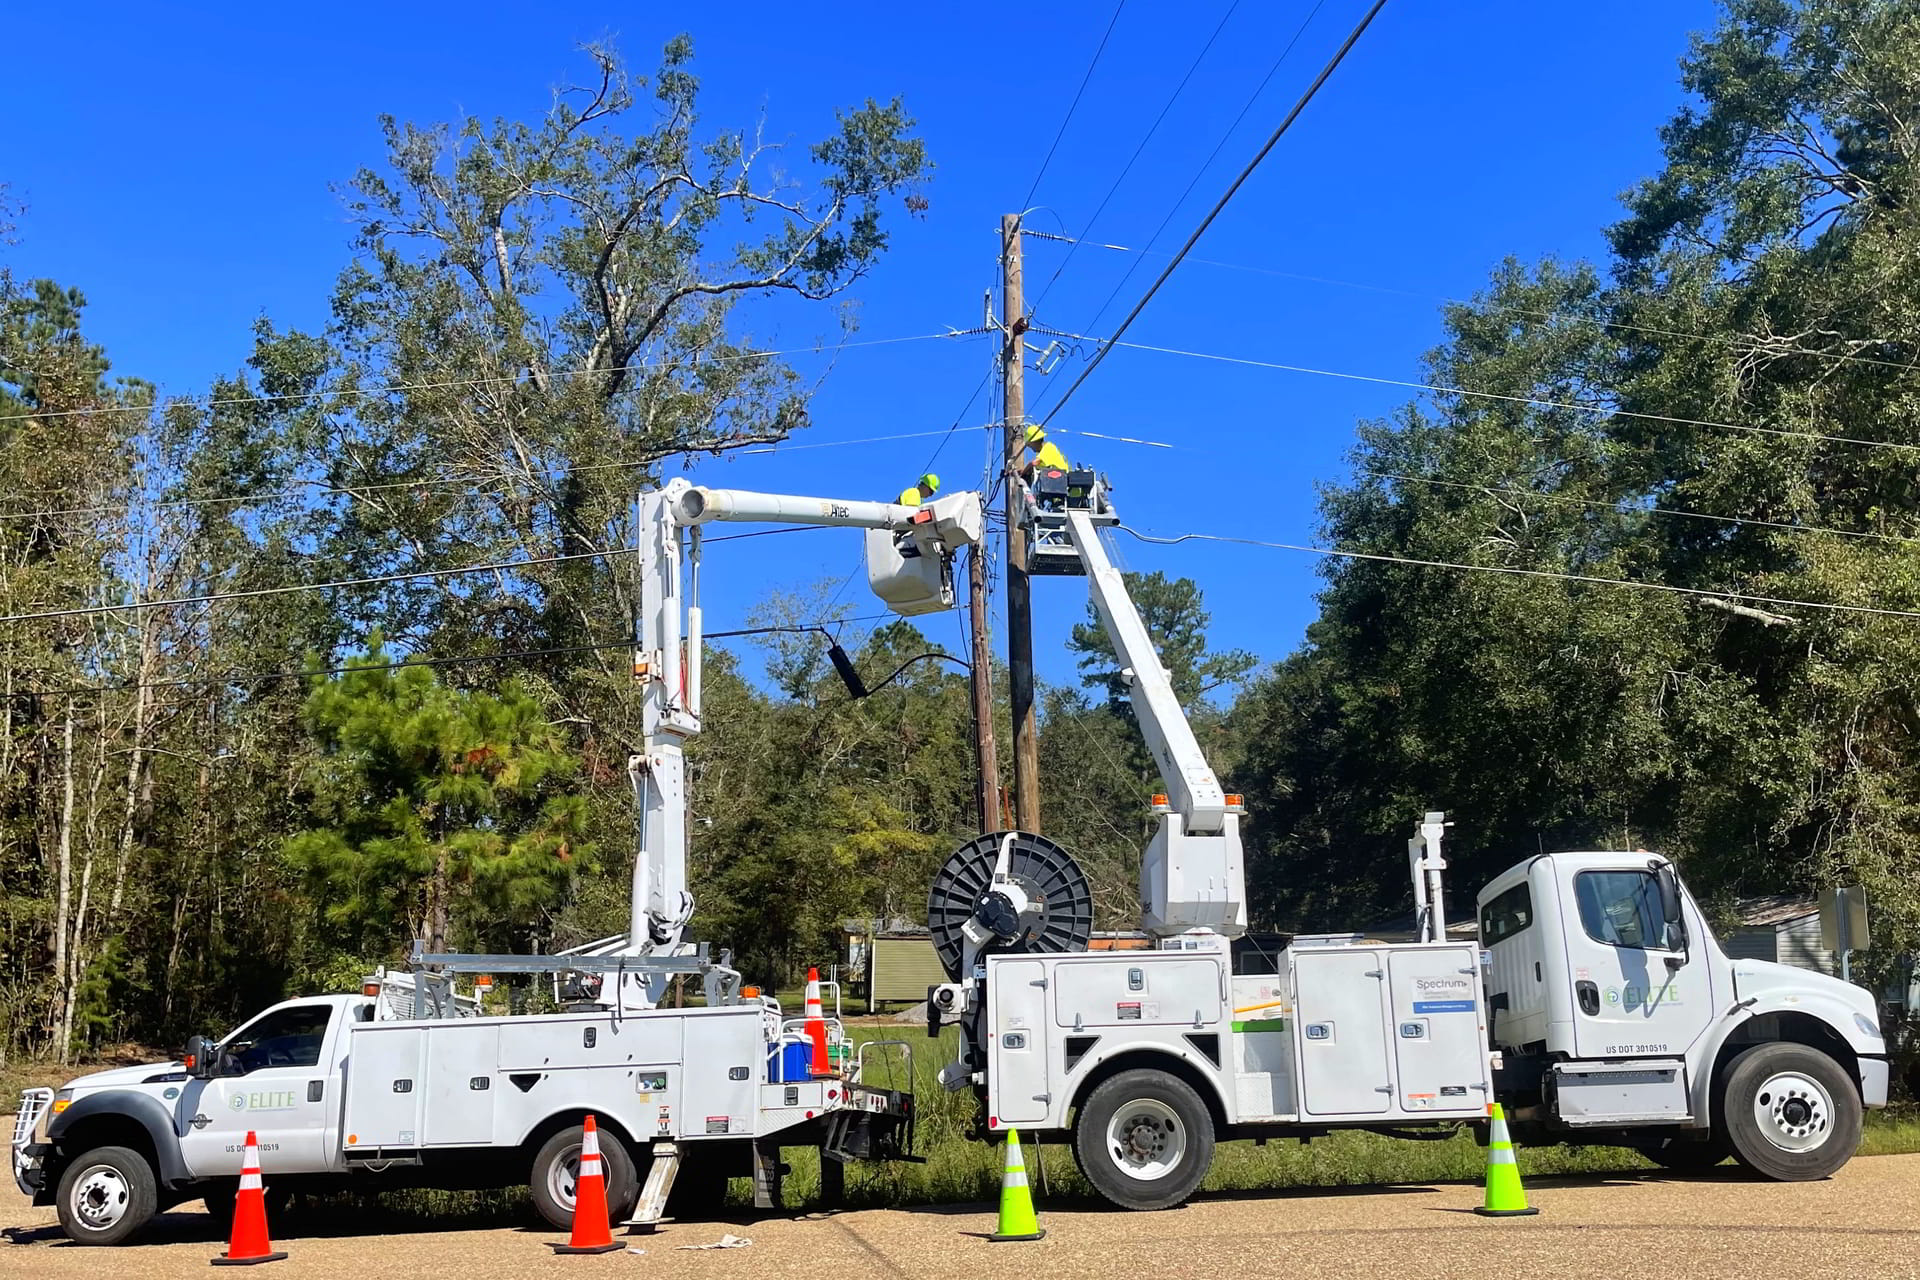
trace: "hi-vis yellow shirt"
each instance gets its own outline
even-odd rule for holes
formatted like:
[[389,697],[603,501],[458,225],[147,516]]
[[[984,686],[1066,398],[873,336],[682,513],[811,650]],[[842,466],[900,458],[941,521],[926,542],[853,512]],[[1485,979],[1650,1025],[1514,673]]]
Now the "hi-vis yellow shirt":
[[1068,470],[1068,463],[1061,450],[1049,440],[1042,443],[1034,458],[1035,467],[1040,470],[1053,469],[1064,471]]
[[918,485],[913,485],[902,491],[897,501],[900,505],[917,506],[922,502]]

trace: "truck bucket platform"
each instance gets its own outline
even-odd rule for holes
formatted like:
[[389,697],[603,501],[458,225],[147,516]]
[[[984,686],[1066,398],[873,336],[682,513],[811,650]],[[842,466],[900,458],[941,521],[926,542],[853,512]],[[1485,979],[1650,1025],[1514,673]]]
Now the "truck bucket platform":
[[1027,572],[1033,576],[1085,576],[1085,567],[1066,530],[1067,511],[1085,512],[1096,526],[1119,525],[1119,518],[1108,500],[1109,489],[1105,477],[1090,470],[1049,470],[1038,473],[1024,484],[1023,524],[1028,534]]

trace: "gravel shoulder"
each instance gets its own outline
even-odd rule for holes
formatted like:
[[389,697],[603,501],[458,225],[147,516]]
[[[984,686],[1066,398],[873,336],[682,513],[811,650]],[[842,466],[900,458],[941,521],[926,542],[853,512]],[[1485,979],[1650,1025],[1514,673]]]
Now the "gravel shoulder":
[[[1533,1180],[1528,1187],[1538,1217],[1489,1221],[1472,1214],[1480,1190],[1466,1185],[1370,1187],[1341,1192],[1217,1196],[1165,1213],[1131,1214],[1084,1202],[1040,1205],[1045,1240],[1029,1244],[990,1244],[995,1214],[985,1205],[768,1217],[733,1210],[709,1222],[674,1222],[655,1235],[623,1238],[642,1253],[556,1259],[547,1247],[559,1233],[493,1221],[457,1230],[424,1218],[296,1217],[274,1228],[274,1242],[292,1256],[270,1269],[273,1276],[449,1275],[464,1280],[553,1275],[556,1269],[644,1270],[649,1274],[701,1278],[808,1275],[937,1279],[1012,1271],[1048,1276],[1255,1277],[1280,1274],[1405,1279],[1412,1274],[1497,1276],[1504,1280],[1648,1274],[1712,1278],[1914,1277],[1920,1280],[1920,1155],[1856,1159],[1832,1181],[1776,1185],[1744,1179],[1731,1167],[1707,1178],[1655,1174]],[[60,1234],[51,1210],[33,1208],[9,1185],[0,1195],[0,1275],[85,1279],[199,1275],[225,1244],[197,1203],[162,1216],[144,1243],[117,1250],[75,1249]],[[692,1251],[678,1246],[714,1242],[726,1232],[753,1239],[741,1250]]]

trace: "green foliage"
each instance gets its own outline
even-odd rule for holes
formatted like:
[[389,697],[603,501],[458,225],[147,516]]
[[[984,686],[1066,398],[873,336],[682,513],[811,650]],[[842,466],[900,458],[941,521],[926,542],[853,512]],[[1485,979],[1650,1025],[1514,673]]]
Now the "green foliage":
[[342,676],[317,682],[307,701],[307,718],[321,748],[309,781],[309,809],[323,824],[287,838],[283,853],[308,879],[331,938],[364,957],[392,956],[410,937],[425,937],[429,951],[447,951],[457,938],[468,950],[509,950],[522,943],[593,851],[585,840],[584,801],[569,790],[579,766],[531,698],[515,688],[493,695],[447,689],[429,667],[393,669],[377,636],[373,647]]
[[[1105,700],[1097,704],[1071,690],[1049,689],[1043,694],[1039,753],[1045,798],[1043,814],[1046,832],[1074,852],[1092,886],[1098,928],[1134,928],[1138,922],[1140,852],[1155,830],[1149,799],[1164,787],[1139,729],[1113,645],[1091,604],[1087,622],[1074,626],[1067,648],[1078,655],[1084,686],[1104,690]],[[1243,650],[1213,651],[1207,645],[1204,594],[1190,578],[1169,579],[1157,572],[1124,574],[1125,583],[1188,717],[1217,771],[1225,769],[1233,752],[1220,712],[1207,700],[1207,694],[1245,678],[1257,661]]]
[[1696,100],[1664,130],[1665,168],[1630,194],[1607,268],[1506,264],[1473,303],[1449,309],[1447,342],[1429,358],[1433,382],[1510,398],[1444,396],[1362,428],[1351,481],[1324,494],[1326,535],[1342,548],[1504,569],[1661,583],[1707,593],[1682,596],[1551,579],[1363,562],[1333,563],[1307,647],[1257,680],[1233,714],[1248,750],[1238,782],[1260,800],[1253,867],[1261,913],[1278,924],[1349,925],[1404,910],[1399,840],[1421,809],[1446,808],[1459,816],[1449,857],[1461,886],[1539,847],[1653,847],[1681,858],[1693,887],[1715,899],[1852,882],[1866,883],[1877,914],[1873,976],[1920,943],[1920,771],[1920,632],[1909,619],[1769,604],[1762,597],[1903,611],[1920,606],[1920,493],[1910,461],[1920,437],[1920,385],[1913,368],[1920,274],[1914,229],[1920,17],[1909,4],[1870,0],[1733,0],[1718,31],[1695,42],[1682,73]]

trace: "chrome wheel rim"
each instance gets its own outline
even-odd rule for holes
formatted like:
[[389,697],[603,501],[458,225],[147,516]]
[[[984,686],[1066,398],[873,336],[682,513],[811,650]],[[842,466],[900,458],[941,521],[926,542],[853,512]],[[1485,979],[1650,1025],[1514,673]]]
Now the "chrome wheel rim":
[[1133,1180],[1150,1181],[1165,1177],[1181,1165],[1188,1147],[1187,1128],[1173,1108],[1156,1099],[1136,1099],[1118,1108],[1109,1122],[1105,1135],[1107,1151],[1116,1168]]
[[1757,1126],[1770,1144],[1784,1151],[1798,1153],[1815,1150],[1831,1137],[1835,1108],[1830,1094],[1819,1082],[1801,1072],[1782,1072],[1769,1077],[1754,1094],[1753,1113]]
[[574,1210],[578,1179],[581,1147],[576,1145],[564,1149],[549,1165],[547,1172],[547,1184],[550,1196],[557,1206],[570,1213]]
[[76,1217],[90,1230],[104,1231],[118,1224],[126,1214],[130,1201],[130,1188],[122,1172],[110,1165],[100,1164],[87,1167],[76,1181],[71,1196],[71,1206]]

